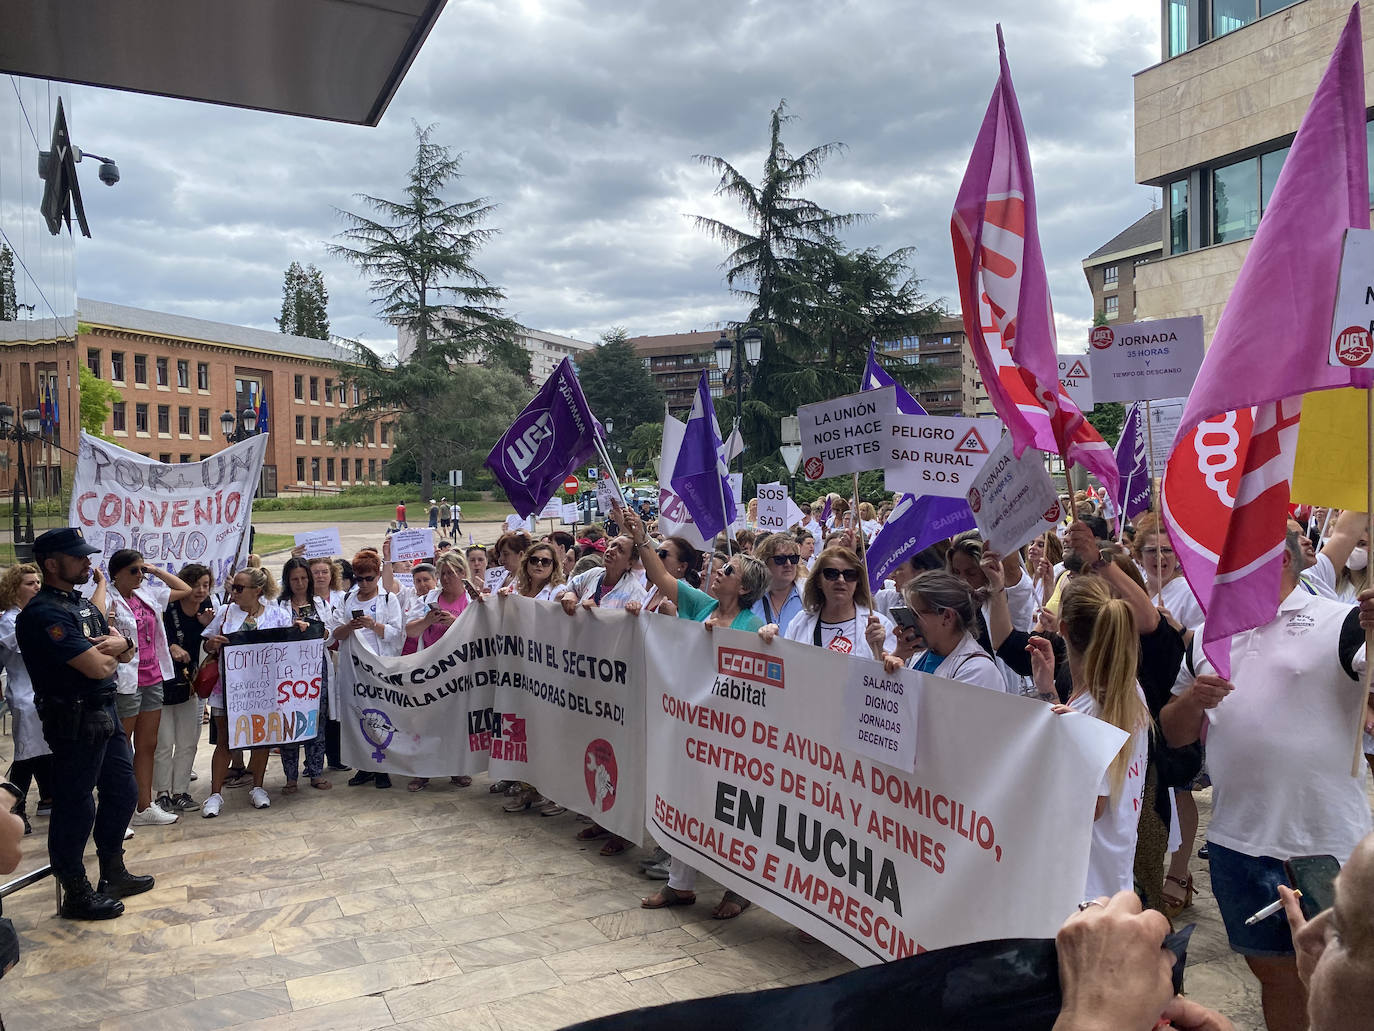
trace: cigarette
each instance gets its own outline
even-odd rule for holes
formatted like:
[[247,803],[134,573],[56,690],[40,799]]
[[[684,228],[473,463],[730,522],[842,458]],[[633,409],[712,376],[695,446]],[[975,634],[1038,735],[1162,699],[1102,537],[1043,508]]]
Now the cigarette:
[[[1245,926],[1251,926],[1259,922],[1280,911],[1283,907],[1283,903],[1281,899],[1266,906],[1245,920]],[[1300,899],[1302,896],[1302,892],[1296,889],[1293,894]]]

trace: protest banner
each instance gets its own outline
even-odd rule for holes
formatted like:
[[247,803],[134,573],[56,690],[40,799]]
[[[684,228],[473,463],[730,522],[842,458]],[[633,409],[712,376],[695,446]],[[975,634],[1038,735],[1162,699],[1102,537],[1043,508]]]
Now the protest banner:
[[1188,395],[1196,379],[1204,354],[1202,316],[1188,316],[1109,326],[1094,327],[1090,335],[1090,356],[1093,397],[1098,402],[1152,400]]
[[1053,936],[1084,893],[1096,793],[1102,774],[1126,735],[1099,720],[1062,717],[1024,699],[902,669],[892,678],[908,693],[916,714],[915,751],[906,769],[865,757],[841,744],[847,723],[846,692],[836,690],[857,663],[881,678],[882,666],[791,641],[762,646],[756,635],[722,629],[709,633],[681,620],[644,619],[645,653],[653,687],[646,714],[648,767],[645,818],[652,834],[669,852],[863,966],[936,948],[988,939]]
[[511,575],[505,567],[500,565],[488,566],[484,576],[484,589],[488,592],[494,592],[504,585],[507,579]]
[[764,484],[758,484],[756,494],[758,502],[757,511],[757,529],[759,533],[770,533],[786,531],[791,524],[789,520],[789,499],[787,487],[777,482]]
[[981,535],[991,549],[1006,556],[1042,533],[1056,528],[1061,515],[1057,491],[1044,463],[1043,453],[1029,447],[1018,460],[1014,453],[1012,439],[1008,433],[997,445],[966,497]]
[[435,554],[434,532],[432,528],[421,528],[400,530],[390,536],[390,554],[392,562],[411,562],[432,560]]
[[798,411],[803,459],[802,464],[803,473],[808,480],[883,468],[887,423],[896,413],[895,388],[887,386],[800,407]]
[[558,495],[553,495],[540,512],[537,518],[541,520],[545,519],[552,520],[556,520],[561,517],[563,504],[562,498]]
[[1303,397],[1291,498],[1299,503],[1363,511],[1367,504],[1367,487],[1370,471],[1365,431],[1367,391],[1354,388],[1310,392]]
[[612,512],[619,496],[614,482],[610,473],[603,471],[602,475],[596,482],[596,496],[598,511],[603,515],[607,515]]
[[871,590],[875,592],[882,588],[883,579],[897,567],[931,544],[972,528],[976,525],[966,499],[955,500],[901,493],[885,524],[870,542],[865,556]]
[[[1331,365],[1349,368],[1374,368],[1374,339],[1370,336],[1374,325],[1374,230],[1349,228],[1345,230],[1337,294],[1332,325],[1328,360]],[[1368,501],[1362,500],[1356,510],[1361,510]]]
[[565,525],[576,525],[578,522],[578,511],[576,503],[563,503],[560,510],[561,523]]
[[1092,384],[1092,374],[1088,355],[1082,352],[1057,354],[1060,381],[1069,397],[1085,414],[1092,410],[1095,402]]
[[568,618],[554,604],[510,596],[471,604],[436,643],[409,656],[379,657],[348,638],[340,651],[339,664],[343,758],[355,767],[404,776],[433,777],[489,771],[493,777],[537,784],[544,794],[634,842],[642,839],[644,806],[644,666],[640,618],[621,611],[589,610]]
[[305,547],[304,558],[308,560],[315,558],[329,558],[343,555],[343,551],[338,527],[297,533],[293,537],[296,545]]
[[320,694],[323,687],[324,629],[317,624],[306,632],[293,627],[232,633],[222,650],[221,667],[226,703],[230,749],[277,746],[313,740],[320,732],[319,720]]
[[392,575],[398,586],[398,589],[408,589],[413,591],[414,587],[413,577],[413,573],[395,573],[394,571]]
[[511,514],[506,517],[504,522],[505,530],[509,532],[523,532],[532,534],[535,530],[535,526],[534,517],[523,518],[517,514]]
[[883,460],[887,489],[921,495],[963,498],[1002,432],[998,420],[989,418],[944,417],[898,414],[889,418]]
[[268,436],[261,433],[196,463],[168,464],[157,462],[81,432],[68,519],[102,555],[92,557],[104,570],[106,557],[123,548],[139,550],[145,561],[173,571],[192,561],[208,566],[215,584],[225,583],[232,571],[246,562],[252,499],[258,485]]

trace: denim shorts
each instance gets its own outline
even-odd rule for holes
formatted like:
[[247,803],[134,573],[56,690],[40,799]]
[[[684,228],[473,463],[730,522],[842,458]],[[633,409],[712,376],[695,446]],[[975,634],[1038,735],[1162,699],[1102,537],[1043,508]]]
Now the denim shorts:
[[1244,956],[1269,957],[1292,956],[1295,951],[1286,916],[1282,910],[1249,927],[1244,924],[1247,918],[1278,899],[1277,885],[1290,886],[1282,861],[1268,856],[1254,857],[1208,842],[1211,885],[1224,922],[1231,949]]
[[115,699],[118,716],[121,720],[137,717],[141,712],[158,711],[163,707],[163,683],[160,681],[154,684],[140,687],[133,694],[116,694]]

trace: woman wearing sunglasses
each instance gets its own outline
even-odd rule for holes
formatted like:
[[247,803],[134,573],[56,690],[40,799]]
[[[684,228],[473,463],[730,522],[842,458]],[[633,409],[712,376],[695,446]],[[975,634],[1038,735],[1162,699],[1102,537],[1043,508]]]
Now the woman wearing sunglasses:
[[[884,651],[895,651],[896,645],[892,622],[874,609],[865,571],[857,555],[845,547],[830,546],[819,555],[803,591],[804,608],[788,624],[783,635],[785,639],[814,645],[845,654],[855,654],[880,660]],[[760,631],[760,636],[769,641],[777,633],[778,625],[772,624]]]
[[[683,537],[674,536],[665,539],[655,550],[657,557],[674,581],[682,580],[695,588],[700,588],[702,554]],[[648,585],[649,595],[643,606],[643,611],[675,616],[679,613],[676,604],[651,581]]]
[[906,663],[897,655],[887,654],[883,659],[890,673],[903,664],[916,670],[1002,692],[1006,683],[994,659],[978,642],[974,633],[978,625],[978,611],[971,593],[963,581],[948,572],[935,570],[920,573],[905,584],[903,591],[905,602],[917,619],[917,626],[926,644],[925,651],[913,655]]
[[163,703],[163,684],[175,675],[162,615],[170,601],[178,601],[192,593],[192,589],[172,573],[145,563],[139,551],[123,548],[112,555],[108,562],[109,578],[115,589],[110,595],[112,604],[123,623],[133,622],[137,629],[137,659],[120,667],[117,699],[117,709],[134,752],[133,765],[138,788],[138,802],[130,825],[155,825],[175,823],[178,816],[151,804],[153,771]]
[[[302,620],[297,621],[289,606],[269,605],[268,601],[277,595],[277,586],[268,570],[260,567],[250,567],[237,571],[228,587],[230,603],[220,608],[202,634],[206,641],[206,652],[216,654],[229,642],[228,635],[242,630],[261,630],[294,626],[304,630],[308,625]],[[220,814],[223,803],[222,791],[229,766],[229,733],[222,675],[209,699],[216,730],[216,744],[212,759],[212,792],[202,807],[202,817],[213,818]],[[247,768],[255,784],[249,795],[253,808],[270,808],[271,800],[263,785],[270,749],[264,747],[250,750]]]
[[[469,599],[465,584],[467,573],[466,563],[457,551],[449,550],[441,553],[435,565],[438,584],[419,599],[416,607],[422,614],[411,613],[412,617],[406,626],[407,646],[416,645],[415,650],[426,648],[438,641],[468,605]],[[431,779],[418,777],[410,780],[407,785],[409,792],[423,790]],[[450,776],[451,783],[461,787],[471,786],[472,778],[468,775]]]
[[755,546],[755,557],[765,565],[770,577],[768,588],[752,606],[753,613],[760,618],[763,625],[772,624],[785,627],[805,608],[801,590],[797,583],[801,554],[801,550],[795,538],[789,533],[774,533],[764,537]]
[[546,541],[530,546],[522,557],[515,581],[502,588],[501,594],[517,594],[522,597],[543,601],[552,600],[554,593],[565,581],[554,546]]
[[[768,573],[759,559],[737,553],[711,575],[712,597],[686,582],[672,577],[648,539],[641,520],[634,513],[625,512],[621,521],[642,558],[649,581],[677,606],[678,617],[704,623],[706,627],[725,626],[738,630],[755,631],[764,623],[750,608],[768,586]],[[667,885],[651,896],[642,899],[641,907],[652,909],[695,904],[696,871],[680,860],[671,859]],[[732,919],[749,907],[749,901],[729,890],[712,914],[717,919]]]

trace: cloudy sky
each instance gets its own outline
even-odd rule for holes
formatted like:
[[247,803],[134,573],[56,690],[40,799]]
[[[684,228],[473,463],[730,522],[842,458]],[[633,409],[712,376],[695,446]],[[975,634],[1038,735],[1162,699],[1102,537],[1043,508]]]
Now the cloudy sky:
[[947,224],[953,199],[998,71],[994,26],[1000,19],[1031,145],[1042,238],[1063,345],[1076,350],[1093,315],[1080,260],[1151,208],[1154,191],[1133,183],[1132,74],[1159,61],[1159,4],[1152,0],[656,0],[451,0],[378,128],[353,127],[86,88],[74,89],[73,137],[80,146],[117,158],[124,180],[112,189],[82,181],[94,239],[77,243],[78,290],[85,297],[271,329],[279,308],[282,273],[289,261],[316,262],[326,274],[333,331],[382,344],[395,334],[374,317],[366,283],[324,249],[340,228],[335,208],[357,208],[357,193],[397,197],[413,155],[413,122],[437,124],[435,139],[466,156],[453,199],[483,196],[498,204],[492,226],[500,230],[477,264],[507,294],[507,312],[526,325],[592,340],[614,325],[635,335],[712,328],[746,313],[722,283],[720,246],[693,228],[687,214],[702,213],[737,222],[739,213],[712,196],[715,179],[692,155],[718,154],[757,181],[772,108],[784,97],[795,117],[783,136],[794,154],[828,140],[846,144],[809,193],[822,205],[875,216],[845,236],[853,247],[916,247],[914,265],[928,295],[958,307]]

